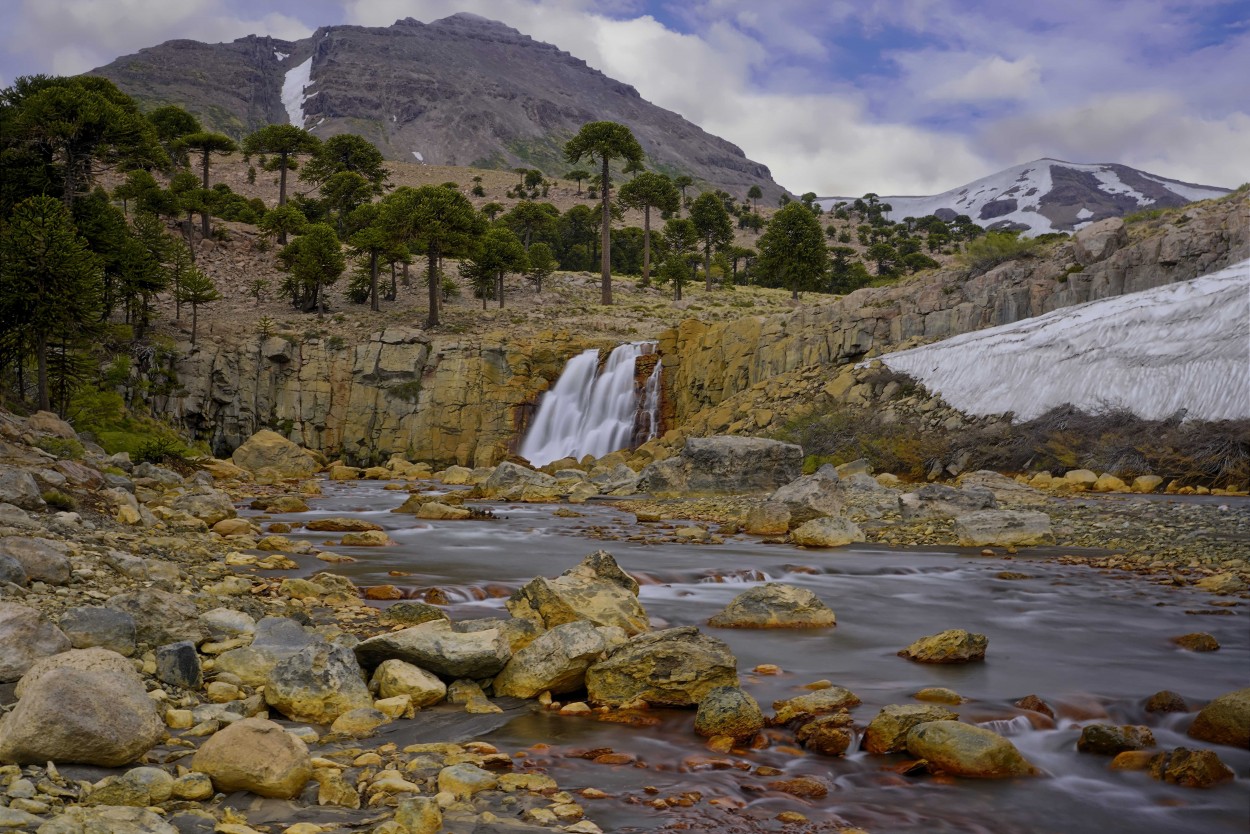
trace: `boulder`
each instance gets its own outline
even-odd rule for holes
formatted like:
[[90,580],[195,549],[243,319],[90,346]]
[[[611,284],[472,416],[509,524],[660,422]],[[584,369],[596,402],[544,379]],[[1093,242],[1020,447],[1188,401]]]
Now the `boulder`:
[[320,467],[315,459],[294,443],[271,430],[261,430],[253,435],[233,452],[231,459],[233,464],[251,473],[255,477],[271,480],[280,480],[292,478],[306,478],[317,472]]
[[1232,746],[1250,750],[1250,687],[1224,694],[1214,699],[1201,709],[1188,730],[1188,736],[1207,742]]
[[951,629],[939,633],[918,639],[906,648],[899,651],[898,655],[920,663],[943,664],[965,663],[984,660],[988,639],[984,634],[970,633],[962,629]]
[[862,747],[869,753],[880,754],[902,752],[906,750],[908,733],[917,725],[932,721],[953,721],[959,719],[957,714],[943,707],[934,705],[886,705],[871,721],[865,731]]
[[135,761],[165,737],[165,726],[153,700],[148,697],[141,678],[131,669],[124,673],[109,669],[51,668],[26,688],[16,707],[0,721],[0,760],[22,764],[43,764],[49,761],[77,763],[113,767]]
[[0,683],[16,681],[39,659],[69,650],[71,646],[69,639],[40,612],[35,609],[14,603],[0,602]]
[[91,673],[110,672],[133,677],[135,670],[133,662],[120,654],[103,648],[96,647],[85,649],[74,649],[41,659],[32,665],[15,687],[14,694],[19,700],[46,674],[54,669],[69,668]]
[[200,621],[207,630],[209,639],[213,641],[224,641],[242,637],[251,638],[255,633],[257,624],[254,618],[244,612],[223,607],[219,607],[206,612],[199,617]]
[[87,798],[87,804],[94,805],[144,807],[156,805],[169,799],[173,793],[174,777],[164,770],[154,767],[137,767],[117,776],[110,776],[95,785],[91,793]]
[[0,588],[7,584],[11,584],[23,587],[28,584],[29,578],[21,563],[13,557],[6,554],[0,553]]
[[493,682],[494,690],[497,695],[532,698],[547,690],[554,695],[583,689],[587,667],[599,660],[610,650],[625,642],[626,636],[621,629],[613,627],[597,627],[585,620],[578,620],[554,627],[542,633],[524,648],[514,654]]
[[586,686],[589,698],[593,703],[618,706],[640,699],[657,706],[681,707],[699,704],[711,689],[721,686],[738,686],[736,659],[724,642],[704,634],[694,627],[688,626],[637,635],[619,648],[606,659],[590,666],[586,674]]
[[1132,492],[1142,494],[1149,494],[1154,492],[1163,484],[1163,478],[1156,475],[1142,475],[1134,478],[1130,488]]
[[104,606],[80,606],[67,609],[60,615],[59,626],[76,650],[94,647],[104,648],[125,656],[133,655],[136,650],[136,628],[134,620],[128,613]]
[[133,618],[136,628],[136,640],[139,645],[154,646],[187,640],[197,645],[207,637],[207,631],[199,621],[199,613],[194,603],[187,597],[154,588],[148,588],[118,595],[108,598],[106,606],[127,613]]
[[630,495],[637,491],[639,475],[626,464],[620,463],[604,471],[593,474],[589,480],[602,494]]
[[738,742],[747,742],[763,729],[765,723],[761,709],[753,697],[737,686],[724,686],[711,689],[699,703],[694,724],[695,733],[708,738],[727,736]]
[[42,538],[14,537],[0,538],[0,557],[7,556],[15,560],[23,569],[30,582],[39,581],[58,586],[67,584],[71,574],[71,564],[68,554],[69,548],[61,542]]
[[820,517],[808,521],[791,531],[791,540],[794,544],[807,547],[838,547],[857,542],[863,542],[867,538],[859,526],[849,519],[840,517]]
[[956,518],[972,512],[997,508],[997,502],[993,492],[984,486],[971,486],[957,488],[942,484],[927,484],[915,491],[899,496],[899,509],[904,520],[913,521],[936,518]]
[[216,490],[210,489],[205,491],[188,494],[177,499],[169,505],[171,509],[184,512],[193,517],[201,520],[210,527],[222,521],[235,518],[237,513],[229,494]]
[[811,475],[802,476],[779,488],[769,498],[770,502],[782,504],[789,510],[791,523],[797,525],[818,517],[840,515],[843,510],[844,502],[837,489],[840,478],[835,468],[826,463]]
[[447,685],[431,672],[399,659],[388,659],[377,666],[370,683],[370,689],[376,692],[383,700],[400,696],[408,696],[412,705],[419,708],[435,705],[446,697]]
[[415,625],[433,620],[450,620],[446,612],[436,606],[418,601],[400,601],[382,611],[379,619],[392,624]]
[[467,485],[472,482],[473,472],[470,468],[455,465],[447,467],[435,476],[443,483],[447,485]]
[[379,525],[361,518],[341,517],[331,517],[329,518],[315,519],[305,523],[304,528],[309,531],[322,532],[359,532],[384,529]]
[[810,590],[778,583],[768,583],[742,592],[723,609],[708,620],[709,626],[725,628],[807,628],[831,626],[835,625],[835,613]]
[[1075,232],[1072,241],[1073,255],[1079,264],[1087,266],[1105,259],[1128,244],[1129,239],[1124,220],[1118,217],[1111,217],[1091,224]]
[[1050,517],[1045,513],[1037,511],[983,510],[960,516],[955,520],[954,531],[960,546],[1028,546],[1054,543]]
[[548,475],[511,462],[506,461],[499,464],[481,486],[483,496],[487,498],[495,498],[503,500],[514,500],[520,497],[526,487],[536,487],[542,490],[559,491],[556,479]]
[[276,665],[309,646],[325,642],[323,637],[308,632],[298,623],[288,618],[276,617],[265,617],[256,623],[251,645],[221,653],[216,659],[216,670],[236,675],[245,684],[253,686],[263,685]]
[[180,834],[179,829],[168,823],[158,814],[146,808],[107,805],[90,807],[78,806],[68,806],[54,818],[38,827],[38,834],[94,834],[106,832],[110,834]]
[[467,633],[454,632],[448,621],[434,620],[408,628],[370,638],[356,645],[355,652],[361,664],[371,668],[388,659],[399,659],[428,670],[446,679],[470,678],[475,679],[487,678],[499,674],[511,656],[510,646],[499,628]]
[[844,711],[859,705],[861,701],[854,693],[840,686],[832,686],[788,699],[773,701],[774,716],[771,723],[778,725],[804,722],[816,716]]
[[77,435],[72,426],[54,413],[47,411],[40,410],[26,418],[26,425],[29,430],[37,433],[50,435],[65,439],[77,439]]
[[750,507],[745,516],[743,523],[743,528],[746,533],[754,535],[777,536],[785,535],[789,531],[791,519],[791,512],[785,504],[775,502],[770,500]]
[[292,495],[280,495],[276,496],[264,496],[254,499],[250,504],[251,508],[274,514],[287,514],[307,512],[310,508],[306,501],[300,496]]
[[930,770],[970,778],[1005,778],[1037,774],[1036,768],[1024,758],[1009,740],[987,729],[951,720],[941,720],[917,724],[907,735],[907,753],[925,761]]
[[0,504],[8,504],[26,510],[41,510],[46,506],[43,500],[38,486],[32,475],[27,471],[17,467],[6,465],[0,465]]
[[464,507],[452,506],[438,501],[428,501],[421,504],[415,512],[417,518],[428,520],[462,520],[470,518],[473,512]]
[[796,740],[807,750],[829,756],[840,756],[845,754],[855,740],[852,716],[847,713],[836,713],[819,716],[800,725],[795,732]]
[[587,620],[595,625],[619,627],[632,636],[649,629],[649,619],[637,597],[638,583],[622,570],[611,555],[604,551],[597,551],[555,579],[535,578],[512,594],[505,605],[513,617],[529,620],[546,629],[579,620]]
[[232,723],[209,738],[195,754],[191,762],[191,770],[209,775],[217,791],[225,793],[243,789],[262,796],[286,799],[297,797],[313,774],[311,758],[303,741],[286,731],[278,724],[262,718],[247,718]]
[[705,438],[688,437],[682,452],[676,457],[647,465],[639,475],[638,490],[656,495],[687,494],[724,494],[773,491],[801,476],[803,453],[798,445],[763,438],[728,436],[714,436]]
[[1119,726],[1103,724],[1093,724],[1083,728],[1077,743],[1078,752],[1114,756],[1124,751],[1144,749],[1155,746],[1155,739],[1149,727],[1138,725],[1125,725]]
[[275,665],[265,682],[265,702],[291,720],[328,724],[345,712],[362,707],[372,707],[373,701],[352,649],[320,642],[307,647]]
[[1151,760],[1150,773],[1153,778],[1187,787],[1206,788],[1235,779],[1235,772],[1221,761],[1215,751],[1205,750],[1194,750],[1179,747],[1167,752],[1159,754]]
[[477,793],[495,788],[500,782],[497,776],[472,764],[466,763],[444,767],[439,773],[437,779],[439,793],[446,792],[461,800],[471,799]]
[[155,651],[156,665],[156,676],[162,683],[186,689],[199,689],[203,684],[203,673],[200,658],[193,643],[189,641],[181,641],[157,647]]

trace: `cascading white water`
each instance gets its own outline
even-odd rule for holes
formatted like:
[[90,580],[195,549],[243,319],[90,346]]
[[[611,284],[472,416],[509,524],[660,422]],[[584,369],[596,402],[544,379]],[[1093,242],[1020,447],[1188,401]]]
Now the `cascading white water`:
[[[638,356],[654,351],[654,343],[630,343],[615,347],[600,373],[598,366],[598,350],[590,349],[570,359],[555,386],[544,395],[518,452],[536,467],[566,457],[600,456],[631,446],[638,414],[638,393],[635,386],[635,361]],[[647,439],[655,436],[659,397],[659,363],[644,388],[644,405],[647,410]]]

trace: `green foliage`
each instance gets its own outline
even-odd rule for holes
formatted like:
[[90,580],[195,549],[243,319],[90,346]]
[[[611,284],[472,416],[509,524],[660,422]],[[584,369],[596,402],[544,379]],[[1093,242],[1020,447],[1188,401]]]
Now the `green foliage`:
[[300,179],[320,185],[325,196],[325,185],[337,175],[352,174],[364,180],[371,194],[381,194],[387,185],[388,175],[381,152],[367,140],[357,134],[346,133],[332,136],[315,149],[312,156],[300,170]]
[[800,291],[818,289],[822,283],[828,267],[828,256],[820,223],[814,214],[801,203],[788,203],[773,216],[759,242],[759,256],[757,267],[761,282],[768,286],[790,287],[793,298],[797,299]]
[[74,511],[77,507],[77,501],[71,496],[65,493],[55,489],[51,489],[44,492],[41,497],[50,508],[57,511],[63,511],[67,512]]
[[312,224],[297,238],[281,250],[278,257],[281,268],[288,272],[291,281],[285,285],[293,305],[306,312],[314,311],[321,302],[321,288],[335,282],[346,268],[346,261],[336,234],[330,226],[323,224]]
[[528,254],[528,269],[525,275],[535,283],[535,293],[541,293],[543,283],[556,269],[557,263],[550,246],[542,242],[538,242],[531,245]]
[[79,440],[72,438],[64,438],[52,436],[40,438],[35,444],[38,448],[61,459],[82,460],[85,456],[85,449]]
[[415,404],[419,397],[422,387],[420,379],[414,379],[384,389],[386,394],[391,397],[409,403]]
[[182,464],[188,464],[192,454],[181,441],[175,437],[167,435],[151,438],[143,441],[131,454],[132,462],[137,463],[151,463],[159,465]]
[[690,212],[690,219],[694,224],[703,247],[705,279],[707,290],[712,288],[711,260],[713,252],[721,252],[733,242],[733,229],[729,215],[722,200],[713,192],[703,192],[693,202]]
[[969,242],[962,259],[968,268],[970,277],[983,274],[999,264],[1012,260],[1034,256],[1038,245],[1035,240],[1021,237],[1011,232],[990,232]]

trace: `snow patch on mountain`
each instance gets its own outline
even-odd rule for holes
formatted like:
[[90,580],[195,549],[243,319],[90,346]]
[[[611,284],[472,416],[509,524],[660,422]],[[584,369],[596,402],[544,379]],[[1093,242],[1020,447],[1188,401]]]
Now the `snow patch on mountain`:
[[914,377],[959,410],[976,415],[1014,413],[1016,420],[1029,420],[1054,407],[1068,403],[1087,411],[1121,406],[1146,419],[1164,419],[1181,411],[1187,418],[1210,420],[1250,418],[1250,259],[1214,273],[1188,281],[1065,308],[1019,322],[965,334],[925,346],[880,356],[886,366]]
[[[883,196],[879,201],[891,205],[890,219],[918,218],[946,210],[954,215],[966,214],[976,223],[987,228],[1021,228],[1026,236],[1062,231],[1073,231],[1097,220],[1152,206],[1174,206],[1193,201],[1219,197],[1228,193],[1228,189],[1183,183],[1112,163],[1084,164],[1045,158],[1011,167],[952,190],[929,196]],[[855,198],[829,197],[817,201],[827,211],[840,202],[852,203]]]
[[304,105],[309,97],[305,93],[305,88],[311,85],[312,56],[285,73],[281,98],[291,124],[297,127],[304,128],[305,122]]

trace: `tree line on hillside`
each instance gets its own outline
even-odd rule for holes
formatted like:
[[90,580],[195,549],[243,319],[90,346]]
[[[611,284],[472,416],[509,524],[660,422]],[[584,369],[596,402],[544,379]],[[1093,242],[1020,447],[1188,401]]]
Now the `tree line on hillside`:
[[[176,318],[187,308],[195,345],[199,307],[221,299],[219,290],[196,262],[197,241],[226,235],[213,219],[255,225],[264,240],[276,243],[275,262],[285,277],[276,291],[300,311],[325,310],[327,288],[347,274],[345,298],[376,310],[411,281],[411,265],[420,263],[428,296],[427,326],[438,326],[445,297],[458,289],[446,262],[453,259],[479,299],[504,305],[505,276],[524,275],[538,293],[554,271],[600,271],[602,303],[612,304],[612,274],[639,275],[640,284],[670,287],[675,299],[702,273],[704,287],[750,283],[802,292],[841,292],[933,264],[923,252],[947,251],[981,232],[964,216],[949,224],[934,217],[891,222],[875,194],[834,209],[830,226],[812,194],[784,203],[767,222],[759,211],[760,188],[754,185],[741,201],[721,189],[690,194],[694,180],[646,169],[643,149],[626,126],[604,121],[586,123],[564,146],[572,179],[598,206],[578,204],[564,212],[542,199],[551,184],[539,170],[519,169],[511,208],[493,200],[477,209],[456,183],[392,188],[381,152],[364,138],[346,133],[323,140],[294,125],[269,125],[239,140],[204,130],[194,115],[174,105],[146,112],[105,78],[32,76],[0,91],[0,157],[5,175],[0,185],[0,388],[65,413],[76,390],[131,355],[152,361],[151,329],[157,298],[173,298]],[[277,176],[277,203],[246,198],[212,177],[214,161],[242,153],[252,183],[260,170]],[[734,227],[760,233],[755,249],[736,245]],[[619,226],[625,208],[642,212],[642,228]],[[851,242],[851,228],[876,273],[870,274]],[[108,193],[99,182],[107,170],[121,183]],[[248,288],[258,301],[269,288],[259,278]],[[469,195],[487,197],[477,176]]]

